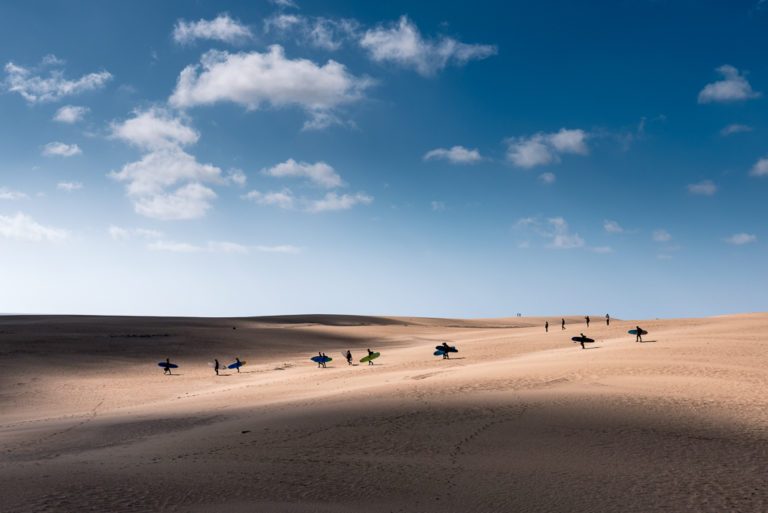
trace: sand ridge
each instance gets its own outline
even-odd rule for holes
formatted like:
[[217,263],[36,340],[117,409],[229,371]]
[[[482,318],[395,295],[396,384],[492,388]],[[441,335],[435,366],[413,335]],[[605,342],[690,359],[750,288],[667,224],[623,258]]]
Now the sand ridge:
[[[567,330],[560,331],[560,316],[550,318],[550,333],[544,333],[542,317],[469,320],[339,316],[282,316],[266,318],[210,319],[63,316],[0,317],[0,438],[3,511],[209,511],[223,507],[231,511],[768,511],[768,398],[764,392],[768,383],[768,313],[695,319],[625,321],[594,316],[587,330],[582,316],[566,316]],[[248,362],[239,373],[229,370],[216,377],[207,363],[217,356],[223,365],[237,357]],[[431,355],[442,339],[460,348],[449,361]],[[335,358],[323,370],[308,359],[319,350]],[[597,341],[583,350],[569,339],[582,331]],[[357,363],[368,347],[383,354],[372,366]],[[156,363],[169,357],[181,367],[166,377]],[[626,332],[638,324],[650,332],[642,345]],[[340,352],[352,349],[356,365],[348,367]]]

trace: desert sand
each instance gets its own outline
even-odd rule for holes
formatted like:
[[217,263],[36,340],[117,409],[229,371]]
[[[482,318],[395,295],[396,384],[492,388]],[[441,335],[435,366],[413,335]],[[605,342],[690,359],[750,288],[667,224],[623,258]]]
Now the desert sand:
[[[560,331],[560,316],[470,320],[339,316],[295,316],[223,319],[53,316],[0,316],[0,510],[4,512],[240,512],[263,511],[290,512],[449,512],[678,512],[768,511],[768,314],[747,314],[697,319],[606,321],[596,314],[587,330],[582,316],[567,317],[567,331]],[[208,362],[230,363],[237,357],[248,362],[239,373],[227,370],[217,377]],[[434,346],[444,340],[460,349],[449,361],[433,355]],[[382,353],[373,366],[357,363],[368,347]],[[324,370],[309,360],[320,350],[334,358]],[[582,332],[597,341],[583,350],[569,338]],[[626,332],[638,324],[649,332],[642,345]],[[168,377],[156,363],[168,357],[180,366]],[[340,353],[351,348],[356,364],[349,367]]]

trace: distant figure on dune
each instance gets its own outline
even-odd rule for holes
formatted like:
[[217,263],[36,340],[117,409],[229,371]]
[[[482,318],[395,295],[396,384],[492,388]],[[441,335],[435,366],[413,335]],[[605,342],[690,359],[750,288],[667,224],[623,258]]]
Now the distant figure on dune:
[[237,364],[238,364],[236,368],[238,373],[240,373],[240,368],[242,364],[241,363],[238,357],[235,358]]
[[548,332],[548,321],[545,321],[545,332]]
[[218,360],[216,358],[214,361],[214,369],[217,376],[219,375],[219,371],[220,365]]
[[609,326],[610,322],[610,318],[609,314],[606,314],[605,317],[606,321],[606,325]]
[[636,326],[636,342],[638,342],[642,343],[642,338],[641,333],[642,335],[642,329],[638,326]]
[[586,324],[588,328],[589,326],[590,320],[589,316],[585,316]]
[[170,364],[169,358],[166,358],[166,363],[164,367],[164,374],[172,374]]
[[449,349],[450,345],[449,347],[446,341],[442,342],[443,350],[443,359],[449,359]]
[[351,352],[352,351],[348,350],[345,356],[348,363],[348,365],[352,365],[352,357]]
[[[371,348],[368,348],[367,351],[368,351],[368,355],[369,357],[373,355],[375,353],[369,349]],[[371,360],[369,360],[368,363],[369,365],[373,365],[373,361]]]
[[566,329],[565,326],[565,322],[564,318],[561,318],[561,330],[565,330]]

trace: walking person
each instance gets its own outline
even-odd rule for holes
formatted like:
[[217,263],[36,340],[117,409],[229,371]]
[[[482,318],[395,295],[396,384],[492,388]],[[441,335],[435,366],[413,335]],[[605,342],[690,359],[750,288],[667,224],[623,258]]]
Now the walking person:
[[565,330],[566,329],[565,326],[565,322],[564,318],[561,318],[561,330]]
[[235,359],[236,361],[235,363],[237,364],[236,368],[238,373],[240,373],[240,368],[242,365],[242,364],[237,356]]
[[446,341],[442,342],[443,359],[449,359],[449,347]]
[[642,329],[638,326],[636,326],[636,342],[638,342],[642,343]]
[[351,352],[349,349],[346,353],[345,357],[347,361],[348,365],[352,366],[352,357]]
[[164,374],[172,375],[171,369],[171,365],[169,359],[170,358],[166,358],[166,362],[164,368]]
[[582,349],[585,349],[584,342],[585,338],[586,338],[584,334],[582,333],[580,333],[581,338],[580,343]]
[[606,314],[605,317],[606,321],[606,325],[609,326],[610,322],[610,318],[609,314]]
[[327,357],[324,353],[321,354],[322,366],[324,368],[326,368],[326,363],[328,358]]
[[219,362],[216,358],[214,361],[214,369],[217,376],[219,375],[219,372],[220,366]]
[[[375,353],[369,349],[371,348],[368,348],[367,351],[368,351],[368,355],[369,357],[373,355]],[[373,365],[373,363],[372,359],[369,359],[368,362],[369,365]]]
[[545,321],[545,332],[549,333],[548,332],[548,321]]
[[588,315],[586,316],[585,317],[587,328],[589,327],[590,319],[590,318]]

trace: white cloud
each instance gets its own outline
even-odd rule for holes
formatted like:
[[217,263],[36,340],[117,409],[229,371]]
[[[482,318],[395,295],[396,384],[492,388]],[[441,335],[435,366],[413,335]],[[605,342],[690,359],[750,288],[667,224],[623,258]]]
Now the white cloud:
[[147,246],[150,250],[157,251],[175,252],[182,253],[194,253],[203,251],[202,247],[197,246],[190,244],[181,242],[165,241],[160,241],[152,242]]
[[228,170],[226,179],[231,182],[239,186],[244,186],[247,180],[246,174],[240,169],[234,168]]
[[576,233],[568,233],[568,225],[562,217],[558,217],[556,218],[550,218],[547,220],[553,231],[551,234],[547,234],[546,236],[551,237],[552,241],[549,247],[557,249],[569,249],[582,247],[585,245],[585,241]]
[[269,246],[257,245],[252,248],[260,252],[274,253],[297,254],[301,252],[301,248],[296,247],[291,245],[287,245]]
[[322,128],[334,119],[329,114],[341,105],[361,99],[364,89],[372,83],[369,79],[356,77],[347,72],[345,66],[331,59],[322,67],[307,59],[286,59],[282,46],[272,45],[267,53],[254,52],[233,54],[212,50],[202,56],[200,65],[190,65],[180,73],[175,90],[169,100],[173,106],[182,108],[228,101],[243,105],[250,110],[257,109],[266,104],[276,108],[298,105],[314,117],[320,116],[324,121],[305,124],[305,128]]
[[284,191],[264,193],[254,190],[241,197],[244,199],[252,200],[261,205],[277,206],[284,209],[293,209],[295,201],[292,192],[288,189],[284,189]]
[[742,233],[737,233],[728,238],[722,239],[727,243],[735,245],[741,245],[755,242],[757,240],[756,236],[752,234]]
[[188,44],[193,42],[197,39],[215,40],[233,44],[240,43],[253,38],[253,34],[248,27],[231,18],[228,14],[219,14],[214,20],[207,20],[201,19],[196,22],[188,22],[184,20],[178,20],[174,28],[173,35],[174,40],[180,44]]
[[196,143],[199,138],[199,133],[189,126],[180,118],[173,115],[164,109],[156,108],[151,108],[145,111],[134,110],[133,117],[122,122],[111,122],[111,136],[119,139],[145,150],[154,150],[188,145]]
[[315,47],[330,51],[338,50],[344,42],[355,37],[359,27],[359,23],[351,19],[342,19],[336,20],[323,17],[312,17],[296,15],[279,14],[265,20],[264,24],[265,32],[279,31],[283,34],[297,33],[301,41]]
[[556,181],[556,177],[553,173],[549,172],[546,172],[539,175],[539,180],[546,184],[551,184],[555,182]]
[[147,239],[159,239],[165,235],[161,232],[154,230],[138,228],[132,229],[127,229],[113,225],[109,225],[108,231],[111,237],[115,240],[125,241],[135,237]]
[[245,254],[249,252],[247,247],[243,245],[231,242],[225,242],[209,241],[207,246],[209,251],[214,252],[234,253]]
[[730,124],[722,129],[719,133],[723,136],[726,136],[738,133],[754,131],[754,128],[750,126],[741,124]]
[[550,133],[538,133],[528,137],[511,137],[506,140],[508,145],[507,158],[517,167],[530,168],[534,166],[560,162],[560,154],[569,153],[587,155],[589,151],[585,141],[590,137],[583,129],[568,129],[562,128],[558,132]]
[[603,254],[613,253],[615,251],[609,246],[601,246],[597,247],[591,248],[594,252],[598,253]]
[[[20,93],[29,103],[55,101],[67,96],[73,95],[103,87],[112,77],[111,73],[104,71],[85,75],[75,80],[65,79],[62,71],[57,69],[51,70],[47,77],[35,74],[41,70],[25,68],[8,62],[5,67],[7,76],[4,84],[8,91]],[[42,66],[59,65],[64,63],[53,56],[49,56],[43,59]]]
[[340,177],[331,166],[323,162],[318,162],[314,164],[310,164],[305,162],[297,162],[292,158],[271,168],[262,170],[263,174],[274,177],[301,177],[306,178],[318,185],[327,188],[331,188],[343,186],[344,184]]
[[763,176],[768,175],[768,157],[762,158],[758,160],[751,170],[749,174],[753,176]]
[[671,241],[672,237],[669,232],[663,229],[657,229],[652,232],[652,236],[654,241],[659,242],[666,242]]
[[445,203],[441,201],[432,201],[431,203],[431,207],[433,211],[444,211],[445,209]]
[[113,171],[108,175],[117,181],[128,181],[127,191],[130,196],[142,196],[162,193],[165,187],[171,186],[183,181],[223,183],[221,169],[210,164],[200,164],[196,159],[179,148],[170,148],[154,151],[147,154],[139,161],[126,164],[120,172]]
[[739,74],[738,68],[728,65],[723,65],[715,70],[724,77],[724,80],[719,81],[706,85],[702,91],[698,94],[698,103],[723,102],[737,101],[751,99],[760,97],[762,93],[753,91],[750,84],[746,79],[743,74]]
[[449,37],[443,36],[436,40],[427,40],[423,38],[415,24],[409,20],[407,16],[403,16],[396,23],[367,30],[360,40],[360,45],[369,52],[371,58],[375,61],[380,62],[389,61],[408,68],[412,68],[424,76],[430,76],[443,69],[451,63],[461,67],[471,60],[484,59],[497,53],[497,47],[492,45],[466,44]]
[[704,180],[698,183],[686,185],[690,193],[698,195],[705,195],[709,196],[714,195],[718,188],[712,180]]
[[334,192],[328,192],[323,199],[310,201],[307,207],[307,211],[315,213],[330,211],[347,210],[358,204],[370,204],[373,200],[373,198],[362,193],[357,193],[353,195],[346,194],[340,195]]
[[58,156],[69,157],[83,153],[77,144],[73,144],[69,145],[61,142],[52,142],[47,144],[46,144],[43,150],[43,155],[50,156]]
[[622,233],[624,230],[619,224],[618,222],[610,220],[605,220],[603,225],[606,232],[613,233]]
[[190,183],[170,193],[160,193],[137,198],[134,203],[135,210],[138,214],[157,219],[168,220],[175,220],[194,219],[203,217],[211,206],[210,202],[217,197],[213,190],[198,183]]
[[57,242],[67,239],[69,235],[66,230],[44,226],[36,222],[30,217],[18,211],[14,217],[0,215],[0,237],[18,240],[36,242],[46,241],[51,242]]
[[293,8],[298,8],[298,6],[294,1],[290,0],[268,0],[272,3],[280,7],[284,8],[288,7]]
[[430,151],[425,154],[423,158],[424,160],[439,159],[446,159],[455,164],[471,164],[483,160],[477,149],[470,150],[462,146],[454,146],[449,149],[438,148]]
[[83,184],[79,182],[59,182],[57,185],[57,189],[65,191],[69,193],[83,188]]
[[90,110],[88,107],[68,105],[60,108],[56,113],[53,119],[56,121],[64,123],[72,124],[82,120],[86,113]]
[[9,190],[8,188],[4,187],[0,187],[0,200],[13,200],[24,199],[29,198],[27,194],[21,192]]

